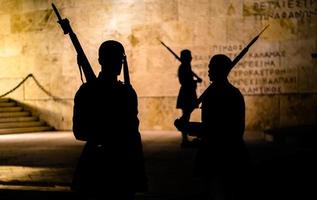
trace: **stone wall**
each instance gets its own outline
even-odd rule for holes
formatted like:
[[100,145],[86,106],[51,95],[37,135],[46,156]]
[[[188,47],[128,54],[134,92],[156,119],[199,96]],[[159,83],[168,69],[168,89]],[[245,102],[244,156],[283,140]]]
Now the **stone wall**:
[[[99,69],[97,58],[97,51],[102,41],[113,39],[121,41],[126,49],[130,69],[131,81],[139,96],[139,116],[142,130],[164,129],[172,131],[174,119],[181,115],[175,107],[179,84],[177,78],[178,61],[160,44],[159,40],[163,41],[177,53],[186,48],[191,50],[193,55],[193,70],[205,80],[198,89],[199,95],[208,85],[207,68],[210,57],[218,53],[225,53],[233,59],[244,46],[267,25],[271,25],[251,48],[249,52],[233,70],[230,75],[231,82],[242,91],[245,97],[247,129],[258,130],[275,127],[300,124],[317,124],[317,62],[310,54],[317,51],[317,1],[313,0],[148,0],[54,0],[63,17],[68,17],[97,75]],[[8,96],[31,106],[45,119],[59,130],[69,130],[71,126],[73,99],[75,93],[81,83],[74,50],[68,36],[64,36],[51,7],[51,0],[1,0],[0,17],[0,94],[8,91],[21,81],[27,74],[32,73],[49,92],[63,100],[56,101],[39,89],[33,80],[29,80],[21,87]],[[199,109],[193,113],[193,120],[199,120]]]

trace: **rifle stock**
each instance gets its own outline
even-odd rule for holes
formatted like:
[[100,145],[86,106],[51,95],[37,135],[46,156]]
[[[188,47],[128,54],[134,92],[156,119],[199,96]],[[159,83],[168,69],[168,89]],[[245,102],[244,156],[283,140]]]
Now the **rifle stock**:
[[65,35],[68,34],[69,34],[71,40],[79,58],[81,62],[79,68],[80,66],[80,70],[82,69],[85,76],[86,81],[89,82],[96,79],[96,75],[95,75],[91,66],[78,39],[71,26],[70,25],[68,18],[62,19],[55,5],[52,2],[52,6],[55,13],[58,19],[58,21],[57,21],[61,26],[63,30]]

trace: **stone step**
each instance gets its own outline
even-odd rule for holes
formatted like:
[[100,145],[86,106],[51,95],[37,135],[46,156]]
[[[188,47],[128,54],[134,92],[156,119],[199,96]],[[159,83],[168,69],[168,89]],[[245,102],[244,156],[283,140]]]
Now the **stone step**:
[[13,128],[28,127],[32,127],[41,126],[45,125],[45,122],[39,121],[31,121],[27,122],[14,122],[0,123],[0,129],[5,128]]
[[23,110],[23,108],[18,106],[13,106],[15,107],[0,107],[0,113],[5,112],[18,112]]
[[49,131],[54,130],[54,128],[48,125],[44,121],[40,120],[37,116],[33,116],[31,112],[27,111],[25,111],[23,105],[19,105],[15,100],[7,98],[0,98],[0,134],[8,134],[21,133]]
[[1,113],[0,111],[0,118],[6,118],[13,117],[17,117],[30,116],[30,112],[24,111],[22,112],[5,112]]
[[28,116],[24,117],[11,117],[5,118],[7,117],[0,118],[0,123],[11,122],[21,122],[34,121],[38,120],[38,117],[34,116]]
[[16,103],[14,102],[0,102],[0,107],[11,107],[16,106]]
[[9,102],[11,100],[8,98],[0,98],[0,102],[2,103],[3,102]]
[[39,126],[37,127],[30,127],[14,128],[10,128],[0,129],[0,135],[3,134],[7,134],[20,133],[37,132],[45,131],[49,131],[53,130],[53,128],[49,126]]

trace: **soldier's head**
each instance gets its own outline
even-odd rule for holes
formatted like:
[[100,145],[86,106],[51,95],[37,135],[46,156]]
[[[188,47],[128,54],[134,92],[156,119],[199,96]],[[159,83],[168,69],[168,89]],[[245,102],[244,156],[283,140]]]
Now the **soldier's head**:
[[181,53],[180,58],[182,63],[190,63],[192,59],[191,52],[190,50],[186,49],[182,50]]
[[113,75],[120,75],[125,55],[125,53],[124,48],[122,44],[116,41],[112,40],[109,40],[102,43],[99,49],[99,56],[98,60],[102,68],[102,71],[106,73],[110,73]]
[[209,69],[208,74],[210,80],[214,82],[220,81],[227,80],[227,77],[232,67],[232,62],[230,59],[230,58],[223,54],[217,54],[211,58],[209,65]]

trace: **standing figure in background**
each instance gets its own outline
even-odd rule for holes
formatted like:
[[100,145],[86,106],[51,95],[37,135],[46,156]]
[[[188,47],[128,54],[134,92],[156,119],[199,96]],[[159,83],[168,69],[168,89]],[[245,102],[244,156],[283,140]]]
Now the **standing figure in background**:
[[[101,71],[96,79],[83,84],[77,92],[74,99],[73,130],[76,139],[87,141],[81,155],[73,178],[72,189],[82,197],[115,200],[133,200],[135,192],[144,192],[147,188],[147,182],[145,173],[143,151],[139,129],[137,93],[129,83],[123,83],[118,80],[123,65],[127,65],[125,52],[121,43],[112,40],[108,40],[101,44],[99,51],[99,62],[101,66]],[[84,64],[79,56],[78,61],[79,66]]]
[[[186,49],[181,51],[181,57],[180,55],[181,64],[178,69],[178,78],[181,85],[178,96],[176,108],[178,108],[182,110],[182,115],[179,120],[183,122],[184,123],[189,122],[191,114],[194,109],[198,107],[197,102],[197,93],[196,95],[197,81],[198,83],[202,82],[202,79],[195,74],[192,70],[191,63],[192,58],[190,50]],[[186,131],[182,131],[182,138],[181,147],[185,147],[190,146],[190,142],[188,139],[188,134]]]
[[202,121],[200,129],[202,132],[202,138],[201,143],[198,149],[195,166],[196,174],[200,175],[204,181],[206,199],[219,200],[225,200],[246,199],[241,194],[244,189],[246,178],[246,169],[248,161],[248,153],[243,138],[245,127],[245,104],[243,96],[239,90],[230,83],[227,77],[232,67],[232,61],[225,55],[219,54],[212,57],[210,61],[208,74],[209,78],[212,83],[204,93],[202,100]]

